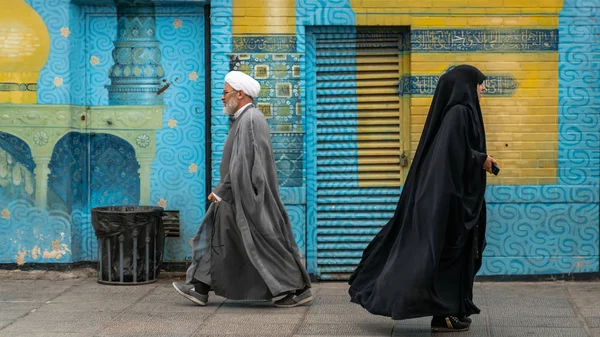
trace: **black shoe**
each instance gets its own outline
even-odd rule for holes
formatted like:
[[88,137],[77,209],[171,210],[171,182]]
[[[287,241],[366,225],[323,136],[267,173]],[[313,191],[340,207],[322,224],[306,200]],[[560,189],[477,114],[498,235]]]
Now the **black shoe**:
[[197,293],[194,289],[194,285],[182,283],[174,282],[172,284],[175,289],[180,295],[193,302],[201,306],[205,306],[208,300],[208,294],[203,294]]
[[313,300],[312,294],[309,288],[305,288],[307,289],[299,294],[293,293],[289,294],[283,298],[275,302],[274,306],[281,308],[290,308],[309,303]]
[[461,316],[457,318],[462,322],[468,323],[470,325],[472,323],[472,319],[466,316]]
[[445,316],[447,317],[439,316],[434,316],[431,322],[431,326],[432,332],[449,332],[468,331],[470,324],[465,321],[461,321],[458,317],[454,316]]

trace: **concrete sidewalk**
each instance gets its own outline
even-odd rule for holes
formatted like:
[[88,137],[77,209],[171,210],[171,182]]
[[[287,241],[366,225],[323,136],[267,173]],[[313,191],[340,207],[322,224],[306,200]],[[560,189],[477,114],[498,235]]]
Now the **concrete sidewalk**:
[[[314,285],[315,300],[311,306],[283,309],[274,308],[268,303],[257,303],[226,301],[213,295],[207,307],[195,306],[176,293],[171,285],[173,277],[162,277],[156,284],[139,286],[110,286],[98,284],[93,277],[62,280],[20,280],[0,279],[0,337],[41,336],[55,337],[106,336],[192,336],[196,337],[209,336],[430,336],[429,318],[395,322],[387,318],[371,315],[357,305],[349,303],[346,283],[322,283]],[[555,336],[559,337],[600,336],[600,282],[549,282],[545,283],[476,283],[475,300],[482,310],[481,315],[473,316],[473,323],[469,333],[437,334],[435,336],[496,336],[500,337],[535,336]]]

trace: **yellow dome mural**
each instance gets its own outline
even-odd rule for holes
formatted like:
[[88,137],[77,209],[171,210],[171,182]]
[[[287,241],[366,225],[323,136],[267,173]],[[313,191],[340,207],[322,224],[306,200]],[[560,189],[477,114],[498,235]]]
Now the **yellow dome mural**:
[[44,66],[48,58],[50,47],[50,38],[46,25],[38,13],[23,0],[2,0],[0,7],[0,103],[32,104],[36,102],[36,89],[40,71]]

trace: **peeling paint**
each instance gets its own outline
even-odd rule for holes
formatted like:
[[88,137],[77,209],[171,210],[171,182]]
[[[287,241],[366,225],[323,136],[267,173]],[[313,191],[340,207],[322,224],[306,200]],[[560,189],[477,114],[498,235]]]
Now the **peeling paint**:
[[59,259],[61,258],[68,253],[70,254],[71,252],[69,248],[68,249],[68,245],[63,243],[61,245],[60,239],[57,239],[52,241],[52,251],[44,250],[43,255],[42,253],[42,258],[47,259]]
[[1,213],[0,213],[2,216],[2,218],[6,219],[10,219],[10,212],[7,208],[3,209]]
[[41,254],[41,250],[39,246],[35,246],[31,251],[31,254],[34,260],[37,260]]
[[42,256],[42,258],[47,259],[60,259],[65,253],[65,251],[62,251],[54,250],[50,252],[49,252],[46,250],[45,250]]
[[58,239],[52,241],[52,251],[56,251],[60,250],[61,247],[60,240]]
[[16,256],[15,254],[15,259],[17,263],[17,265],[24,265],[25,263],[25,257],[27,253],[27,251],[25,250],[21,251],[19,251],[19,252]]

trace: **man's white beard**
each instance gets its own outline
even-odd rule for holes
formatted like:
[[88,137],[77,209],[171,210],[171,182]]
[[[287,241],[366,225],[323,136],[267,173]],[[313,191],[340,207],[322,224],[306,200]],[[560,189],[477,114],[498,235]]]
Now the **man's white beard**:
[[224,103],[223,113],[229,115],[234,115],[236,111],[236,108],[238,104],[238,100],[234,97],[233,97]]

